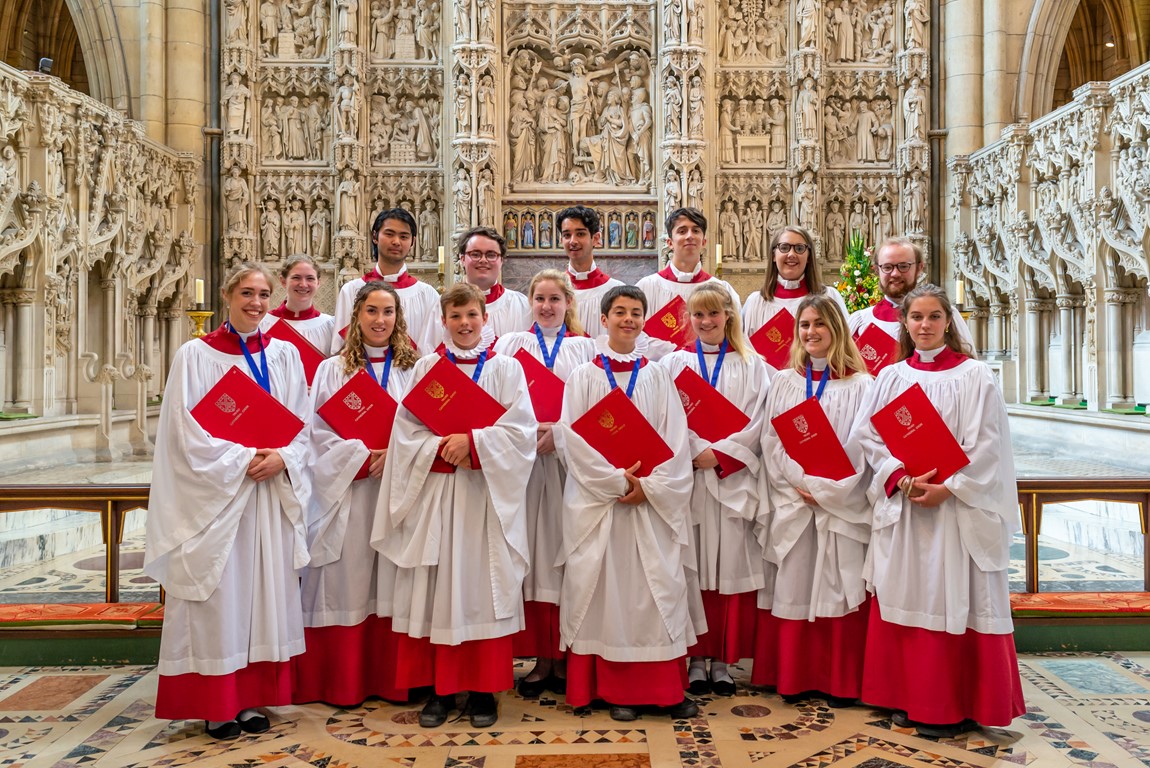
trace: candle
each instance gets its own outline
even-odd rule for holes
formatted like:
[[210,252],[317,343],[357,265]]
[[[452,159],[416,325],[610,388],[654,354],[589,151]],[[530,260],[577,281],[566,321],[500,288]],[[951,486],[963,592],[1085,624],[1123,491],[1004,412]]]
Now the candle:
[[444,274],[445,262],[445,253],[444,246],[440,245],[438,248],[438,271],[440,275]]
[[716,245],[715,249],[716,257],[715,264],[717,269],[722,266],[722,259],[723,251],[721,243]]
[[195,303],[198,305],[203,305],[205,298],[205,281],[201,278],[196,278],[194,282],[195,290]]
[[965,287],[964,280],[961,278],[956,279],[955,292],[955,303],[960,306],[964,305],[965,301]]

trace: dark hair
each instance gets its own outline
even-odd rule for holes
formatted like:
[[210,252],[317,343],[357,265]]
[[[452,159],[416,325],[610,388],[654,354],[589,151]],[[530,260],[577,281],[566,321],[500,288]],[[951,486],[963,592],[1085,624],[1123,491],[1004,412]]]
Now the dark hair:
[[417,236],[417,227],[416,220],[410,212],[400,207],[396,207],[381,211],[374,220],[371,231],[371,247],[373,260],[378,258],[376,241],[376,236],[386,220],[390,219],[400,221],[408,225],[413,242]]
[[556,229],[561,230],[563,223],[566,219],[577,219],[585,225],[591,235],[597,234],[601,228],[601,220],[597,212],[592,209],[582,205],[578,205],[571,207],[565,208],[558,213],[556,219]]
[[760,290],[761,296],[768,301],[773,301],[779,275],[778,267],[774,259],[774,252],[783,234],[788,232],[800,235],[808,248],[806,265],[803,276],[808,292],[815,294],[823,292],[823,284],[817,264],[812,236],[805,228],[795,225],[786,225],[775,234],[770,243],[763,286]]
[[605,315],[609,314],[612,304],[619,298],[628,298],[639,301],[645,314],[648,306],[647,302],[647,298],[642,290],[635,286],[631,285],[620,285],[610,289],[604,294],[600,304],[601,315]]
[[914,301],[921,298],[933,298],[938,301],[946,317],[946,325],[943,336],[945,345],[955,352],[970,357],[974,356],[973,350],[958,335],[953,325],[954,310],[947,294],[941,287],[930,283],[922,283],[906,293],[900,305],[900,335],[897,359],[902,360],[910,357],[915,352],[916,348],[907,328],[907,316]]
[[483,236],[496,241],[499,246],[501,258],[506,260],[507,254],[507,248],[506,241],[501,233],[490,227],[484,226],[476,226],[465,231],[457,237],[456,246],[457,255],[461,257],[466,252],[468,243],[471,238],[475,236]]
[[669,238],[674,225],[677,220],[684,217],[701,228],[705,234],[707,230],[707,220],[704,214],[699,209],[692,207],[681,207],[671,211],[667,216],[665,222],[665,229]]

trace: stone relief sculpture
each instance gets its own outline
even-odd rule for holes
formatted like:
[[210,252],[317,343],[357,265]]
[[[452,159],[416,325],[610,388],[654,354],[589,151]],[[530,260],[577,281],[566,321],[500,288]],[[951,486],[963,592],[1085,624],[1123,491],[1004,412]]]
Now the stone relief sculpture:
[[763,3],[752,0],[724,0],[720,4],[718,27],[719,31],[719,60],[729,63],[760,64],[780,64],[786,57],[786,8],[781,0],[767,0]]
[[343,171],[343,178],[337,188],[337,200],[339,227],[341,233],[345,232],[360,233],[361,215],[360,209],[362,190],[362,185],[350,168]]
[[241,176],[241,170],[239,166],[233,165],[221,186],[224,202],[227,231],[231,233],[246,233],[248,226],[248,209],[250,198],[247,182]]
[[303,210],[303,201],[297,198],[292,200],[289,207],[283,214],[283,226],[286,249],[286,255],[307,254],[307,225],[306,214]]
[[225,123],[225,133],[229,136],[250,136],[250,106],[251,90],[242,81],[239,73],[234,72],[230,75],[228,84],[223,92]]
[[742,224],[735,206],[735,201],[728,199],[723,202],[723,207],[718,219],[719,231],[719,241],[723,248],[724,253],[729,255],[731,259],[739,259],[742,251]]
[[424,261],[431,261],[437,258],[436,249],[440,241],[442,223],[437,203],[433,200],[429,200],[419,215],[418,221],[419,231],[418,259]]
[[764,258],[767,251],[766,232],[766,214],[758,198],[753,198],[747,202],[741,221],[744,236],[743,251],[741,260],[750,262],[759,261]]
[[336,26],[339,48],[356,48],[358,38],[357,19],[359,4],[358,0],[335,0],[337,21]]
[[244,42],[247,32],[248,7],[246,0],[225,0],[224,6],[225,10],[224,38],[226,43],[235,44]]
[[919,79],[915,76],[907,88],[903,98],[903,114],[906,140],[912,140],[925,141],[925,130],[924,115],[926,104],[926,96]]
[[310,253],[313,258],[321,261],[327,259],[330,254],[330,213],[326,200],[321,197],[315,200],[314,207],[308,218],[311,248]]
[[870,111],[869,102],[863,100],[858,103],[858,111],[854,117],[853,121],[855,129],[855,160],[861,163],[872,163],[877,161],[876,135],[878,130],[876,115]]
[[833,262],[844,257],[845,251],[845,230],[846,224],[844,215],[841,209],[841,201],[834,199],[830,203],[824,222],[824,229],[826,236],[827,247],[826,252],[827,258]]
[[904,0],[904,27],[906,49],[919,49],[925,47],[926,35],[926,25],[929,18],[926,0]]
[[277,203],[273,198],[265,201],[264,208],[260,218],[260,229],[263,259],[270,261],[277,260],[280,256],[280,249],[282,217],[278,209]]
[[795,13],[798,30],[798,47],[802,49],[815,47],[816,39],[816,21],[817,9],[816,0],[796,0],[795,7]]
[[344,74],[336,93],[335,106],[336,119],[335,123],[338,140],[343,141],[355,141],[359,134],[359,118],[361,106],[360,86],[350,74]]

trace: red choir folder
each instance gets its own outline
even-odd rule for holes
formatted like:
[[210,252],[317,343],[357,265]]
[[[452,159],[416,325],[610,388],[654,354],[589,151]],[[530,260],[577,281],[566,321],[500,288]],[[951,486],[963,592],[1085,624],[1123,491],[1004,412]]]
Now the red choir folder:
[[[360,439],[369,450],[380,450],[388,447],[394,419],[398,406],[395,400],[364,370],[360,370],[342,387],[317,409],[317,414],[323,418],[342,439]],[[371,460],[369,456],[354,478],[358,480],[368,476]]]
[[870,374],[877,376],[880,370],[891,363],[898,346],[898,341],[877,325],[872,323],[855,339],[857,346]]
[[695,342],[695,334],[690,325],[686,303],[681,297],[677,296],[657,311],[646,321],[643,329],[649,336],[670,342],[682,350],[688,348]]
[[837,481],[856,474],[856,470],[851,463],[842,444],[829,421],[817,397],[810,397],[798,405],[773,418],[771,422],[787,455],[801,466],[805,474]]
[[759,354],[763,356],[767,363],[779,370],[789,367],[791,345],[794,339],[795,317],[784,307],[754,334],[749,339],[752,345]]
[[635,473],[637,477],[646,477],[654,468],[673,457],[673,452],[621,388],[615,388],[572,424],[572,429],[613,466],[620,469],[627,469],[641,461],[640,469]]
[[539,360],[524,349],[520,349],[513,356],[523,368],[527,381],[529,394],[537,421],[543,423],[558,422],[561,412],[565,383]]
[[[403,400],[403,405],[437,435],[444,436],[452,434],[465,433],[493,425],[507,411],[501,404],[446,358],[441,357],[432,367],[411,389]],[[437,456],[432,471],[450,473],[457,469]]]
[[969,459],[919,384],[915,384],[871,416],[871,422],[893,456],[903,463],[905,471],[914,476],[918,476],[937,468],[937,472],[928,482],[935,484],[941,483],[969,463]]
[[311,386],[317,369],[326,356],[287,322],[281,319],[273,324],[265,333],[267,337],[281,340],[291,344],[298,349],[305,371],[308,386]]
[[279,448],[289,445],[305,425],[297,416],[258,385],[255,381],[233,365],[190,411],[194,419],[213,437],[253,448]]
[[674,381],[687,417],[688,427],[700,437],[709,442],[714,443],[742,430],[748,425],[750,420],[748,416],[710,385],[693,369],[684,368]]

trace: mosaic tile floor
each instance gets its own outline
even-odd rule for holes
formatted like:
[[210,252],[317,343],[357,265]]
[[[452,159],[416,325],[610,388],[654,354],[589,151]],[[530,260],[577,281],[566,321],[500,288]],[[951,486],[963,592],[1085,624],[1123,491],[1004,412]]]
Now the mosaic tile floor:
[[[865,707],[835,710],[816,700],[793,708],[774,695],[740,685],[738,696],[726,699],[702,698],[699,718],[673,722],[650,714],[631,724],[613,723],[603,710],[579,719],[561,699],[523,700],[511,692],[500,695],[500,722],[490,731],[473,731],[464,722],[429,731],[415,725],[417,709],[374,701],[351,711],[316,705],[271,709],[272,731],[221,744],[204,736],[202,723],[157,721],[151,716],[157,674],[147,666],[92,668],[0,668],[0,766],[16,768],[79,768],[83,767],[163,768],[179,766],[308,768],[671,768],[679,765],[706,768],[853,768],[1033,766],[1037,768],[1143,768],[1150,764],[1150,654],[1026,655],[1020,661],[1029,712],[1007,728],[971,733],[952,740],[927,739],[892,725],[885,712]],[[741,684],[747,671],[736,670]]]

